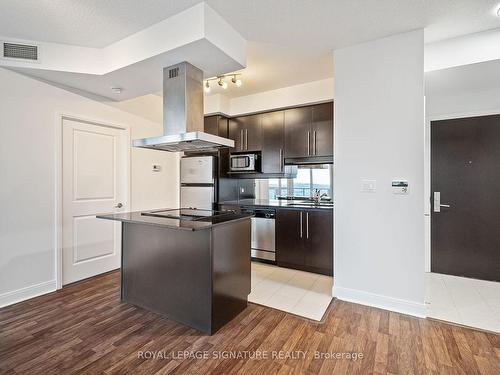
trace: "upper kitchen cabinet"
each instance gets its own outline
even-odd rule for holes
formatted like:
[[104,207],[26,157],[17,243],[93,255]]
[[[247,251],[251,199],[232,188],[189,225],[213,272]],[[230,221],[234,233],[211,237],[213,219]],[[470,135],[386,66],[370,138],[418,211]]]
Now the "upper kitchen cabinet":
[[285,110],[284,112],[285,158],[298,158],[310,156],[310,138],[311,136],[310,131],[312,119],[312,112],[311,107],[302,107]]
[[332,162],[333,158],[333,102],[285,110],[284,122],[285,136],[285,157],[287,164],[319,163]]
[[223,137],[228,137],[228,120],[226,117],[219,115],[213,115],[211,116],[206,116],[204,119],[204,132],[207,133]]
[[[228,137],[228,118],[220,115],[214,115],[210,116],[206,116],[204,119],[204,132],[222,137]],[[223,148],[218,151],[219,156],[218,161],[218,168],[220,177],[227,177],[227,173],[229,169],[229,151],[227,148]]]
[[229,138],[235,141],[235,146],[232,150],[233,152],[244,151],[260,151],[262,148],[262,116],[259,114],[246,116],[234,118],[229,120]]
[[314,156],[333,156],[333,102],[312,106],[311,143],[311,154]]
[[277,111],[262,114],[262,164],[262,172],[268,174],[279,174],[284,172],[284,166],[283,162],[284,158],[284,111]]

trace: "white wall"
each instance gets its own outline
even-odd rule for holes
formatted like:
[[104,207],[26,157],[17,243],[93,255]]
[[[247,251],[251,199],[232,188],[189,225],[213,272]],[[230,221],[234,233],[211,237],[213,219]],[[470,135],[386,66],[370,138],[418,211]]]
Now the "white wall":
[[485,113],[489,114],[497,112],[500,108],[500,88],[486,88],[483,90],[468,90],[449,92],[443,92],[434,94],[426,97],[426,117],[430,118],[446,116],[450,116],[466,114]]
[[263,111],[292,106],[328,101],[333,99],[333,79],[329,78],[298,85],[291,86],[244,96],[228,98],[221,94],[217,94],[205,96],[205,114],[217,113],[220,112],[232,116],[240,115],[248,113]]
[[[0,306],[55,289],[56,199],[56,133],[56,112],[73,115],[92,120],[131,126],[131,139],[161,134],[161,125],[136,116],[4,69],[0,69],[0,138],[2,142],[0,149],[0,206],[2,213],[0,217]],[[178,158],[175,154],[132,148],[131,153],[131,200],[129,208],[134,210],[158,207],[177,206]],[[164,166],[161,173],[152,172],[151,167],[155,162]]]
[[146,119],[159,124],[163,124],[163,99],[161,96],[153,94],[146,95],[123,101],[106,101],[105,104],[106,104]]
[[454,38],[443,40],[425,45],[425,59],[424,68],[426,72],[488,61],[500,59],[500,29],[494,29],[472,34],[468,34]]
[[[374,306],[419,316],[425,316],[424,293],[424,120],[423,30],[418,30],[342,49],[335,51],[335,130],[334,201],[335,249],[334,254],[335,279],[334,294],[340,299]],[[392,194],[390,181],[394,178],[406,178],[410,185],[410,193],[405,196]],[[376,193],[361,193],[361,179],[376,179]]]
[[[220,113],[232,116],[280,108],[326,101],[333,99],[333,79],[330,78],[297,85],[286,87],[269,91],[265,91],[245,96],[231,98],[220,93],[207,95],[204,96],[204,111],[205,115]],[[143,117],[154,122],[162,123],[162,112],[163,100],[161,96],[152,94],[128,100],[117,102],[106,102],[106,104]]]
[[204,112],[206,115],[218,113],[223,113],[227,115],[231,114],[230,104],[230,100],[227,96],[220,94],[214,94],[210,95],[204,95]]

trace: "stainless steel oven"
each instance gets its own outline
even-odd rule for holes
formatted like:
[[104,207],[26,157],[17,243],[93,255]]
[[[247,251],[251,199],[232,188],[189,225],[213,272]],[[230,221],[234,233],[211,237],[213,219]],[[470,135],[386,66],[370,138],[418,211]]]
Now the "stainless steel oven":
[[234,154],[230,155],[230,172],[257,172],[259,163],[259,156],[256,152],[251,154]]

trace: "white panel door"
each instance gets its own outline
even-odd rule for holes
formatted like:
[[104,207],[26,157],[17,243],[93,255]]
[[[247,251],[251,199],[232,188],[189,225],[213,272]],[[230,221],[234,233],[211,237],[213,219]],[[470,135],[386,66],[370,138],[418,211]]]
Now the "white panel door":
[[[95,275],[119,268],[121,260],[121,223],[99,219],[94,216],[98,214],[124,211],[127,205],[128,189],[128,165],[127,156],[128,138],[126,130],[71,120],[63,119],[62,180],[63,184],[62,193],[63,197],[62,218],[62,283],[66,284],[81,280]],[[119,204],[124,205],[118,209]]]

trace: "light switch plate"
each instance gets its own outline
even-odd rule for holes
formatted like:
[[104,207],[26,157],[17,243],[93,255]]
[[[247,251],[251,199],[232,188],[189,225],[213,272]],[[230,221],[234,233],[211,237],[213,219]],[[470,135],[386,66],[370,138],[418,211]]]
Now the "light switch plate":
[[366,179],[362,179],[361,182],[361,192],[372,193],[376,192],[376,180]]

